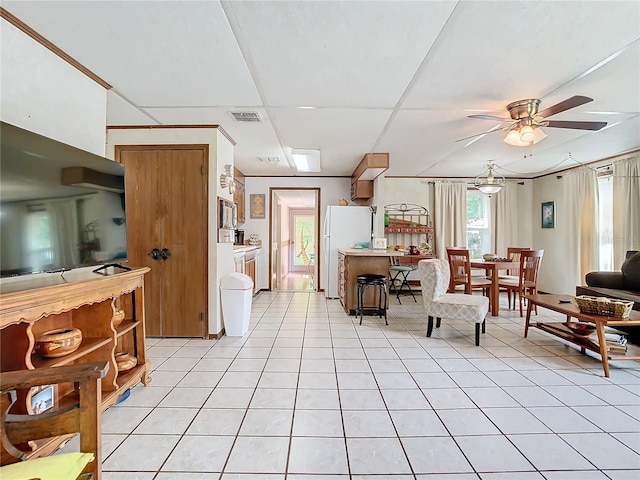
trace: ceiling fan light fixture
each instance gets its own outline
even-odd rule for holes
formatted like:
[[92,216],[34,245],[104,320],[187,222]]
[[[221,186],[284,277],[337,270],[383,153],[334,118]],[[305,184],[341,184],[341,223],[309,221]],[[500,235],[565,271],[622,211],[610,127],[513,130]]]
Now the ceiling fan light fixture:
[[535,144],[547,137],[546,133],[540,128],[535,128],[534,130],[534,134],[532,143]]
[[511,129],[507,134],[504,139],[504,142],[510,145],[515,146],[528,146],[522,142],[520,138],[520,133],[518,129]]
[[494,174],[495,163],[489,162],[486,167],[487,167],[487,171],[486,178],[482,180],[481,176],[476,177],[474,184],[477,189],[483,193],[490,195],[499,192],[505,183],[505,178],[501,175],[497,173],[498,179]]
[[510,130],[504,138],[503,141],[509,145],[521,147],[526,147],[537,143],[547,137],[546,133],[538,126],[525,125],[521,127],[517,127]]
[[534,129],[533,127],[529,125],[524,125],[520,130],[520,140],[524,143],[525,143],[529,144],[533,142],[534,136]]

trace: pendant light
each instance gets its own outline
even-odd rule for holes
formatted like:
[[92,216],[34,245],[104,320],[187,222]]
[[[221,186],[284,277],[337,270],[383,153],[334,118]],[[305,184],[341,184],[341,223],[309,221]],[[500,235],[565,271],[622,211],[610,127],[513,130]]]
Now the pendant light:
[[481,176],[476,177],[474,184],[477,189],[484,193],[490,195],[499,192],[505,183],[505,178],[501,175],[497,173],[498,179],[494,174],[495,163],[489,162],[486,166],[487,169],[486,174],[486,178],[482,180]]

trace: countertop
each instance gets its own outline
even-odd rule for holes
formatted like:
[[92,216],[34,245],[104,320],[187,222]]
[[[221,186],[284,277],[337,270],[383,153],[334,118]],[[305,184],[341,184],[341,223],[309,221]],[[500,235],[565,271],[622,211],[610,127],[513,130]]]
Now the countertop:
[[260,245],[235,245],[234,243],[233,249],[233,253],[245,253],[250,251],[257,250],[261,249],[263,247]]
[[372,249],[339,249],[338,252],[348,256],[373,256],[377,257],[381,256],[383,257],[400,256],[404,256],[406,253],[392,250]]

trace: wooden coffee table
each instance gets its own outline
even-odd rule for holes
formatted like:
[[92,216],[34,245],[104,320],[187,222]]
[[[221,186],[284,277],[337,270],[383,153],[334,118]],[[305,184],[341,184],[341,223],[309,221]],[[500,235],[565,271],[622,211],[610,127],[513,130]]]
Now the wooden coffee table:
[[[601,315],[582,313],[575,302],[575,297],[568,295],[534,294],[535,295],[525,295],[528,304],[523,337],[527,337],[529,327],[537,328],[541,330],[573,343],[581,348],[582,353],[589,350],[600,354],[602,361],[605,376],[610,377],[608,360],[640,360],[640,347],[627,343],[627,354],[613,354],[608,351],[605,338],[604,326],[640,326],[640,312],[633,310],[628,319],[613,318]],[[546,323],[540,322],[530,323],[531,311],[534,306],[542,307],[566,315],[566,320],[570,321],[572,317],[580,321],[595,324],[598,338],[598,344],[588,338],[575,335],[562,323]],[[560,303],[560,300],[570,300],[570,303]]]

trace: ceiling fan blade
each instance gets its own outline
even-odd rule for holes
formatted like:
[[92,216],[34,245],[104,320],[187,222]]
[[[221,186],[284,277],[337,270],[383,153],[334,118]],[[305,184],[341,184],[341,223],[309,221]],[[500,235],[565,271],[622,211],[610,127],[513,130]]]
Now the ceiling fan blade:
[[486,131],[476,134],[462,138],[455,140],[455,142],[458,142],[483,135],[494,132],[494,131],[502,129],[501,125],[497,125]]
[[538,112],[537,115],[544,117],[549,117],[556,114],[579,106],[593,101],[593,99],[588,97],[582,96],[573,96],[561,102],[551,106],[543,110]]
[[545,122],[547,127],[560,128],[572,129],[589,130],[596,131],[601,129],[608,124],[605,122],[581,121],[556,121],[550,120]]
[[506,121],[510,121],[513,119],[493,116],[487,115],[471,115],[467,118],[472,118],[490,120]]

